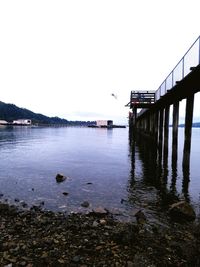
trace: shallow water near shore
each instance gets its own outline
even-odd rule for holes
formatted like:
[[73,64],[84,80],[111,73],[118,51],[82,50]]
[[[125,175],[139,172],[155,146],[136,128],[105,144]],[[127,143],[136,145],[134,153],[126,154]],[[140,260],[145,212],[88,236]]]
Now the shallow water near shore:
[[[182,170],[183,127],[179,131],[179,147],[178,160],[176,166],[171,162],[171,149],[169,144],[169,155],[164,165],[159,163],[159,156],[151,141],[139,138],[130,145],[128,128],[124,129],[104,129],[69,127],[5,127],[0,129],[0,194],[3,194],[2,199],[20,205],[20,201],[24,201],[30,207],[34,205],[40,205],[48,210],[70,212],[85,212],[95,207],[101,206],[106,208],[116,215],[120,220],[135,220],[135,212],[142,209],[151,223],[168,224],[166,209],[169,203],[183,199],[190,202],[199,216],[200,204],[200,181],[198,173],[198,157],[200,150],[200,129],[193,128],[190,172],[186,175]],[[68,177],[63,183],[57,183],[55,177],[58,172]],[[87,209],[80,206],[85,200],[91,204]]]

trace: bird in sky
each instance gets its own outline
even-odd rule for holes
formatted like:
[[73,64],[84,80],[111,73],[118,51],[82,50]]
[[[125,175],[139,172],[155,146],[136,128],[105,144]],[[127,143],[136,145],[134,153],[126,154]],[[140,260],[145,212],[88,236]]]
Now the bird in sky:
[[112,96],[116,99],[117,99],[117,95],[113,93],[110,95]]

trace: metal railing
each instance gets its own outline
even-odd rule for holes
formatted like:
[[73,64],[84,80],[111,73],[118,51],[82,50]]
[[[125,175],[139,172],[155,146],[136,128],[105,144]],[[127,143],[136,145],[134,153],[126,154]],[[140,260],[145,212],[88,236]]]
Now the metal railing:
[[131,91],[130,103],[133,104],[153,104],[155,101],[155,92],[153,91]]
[[175,86],[177,82],[181,80],[188,74],[189,74],[193,67],[195,67],[200,64],[200,35],[196,40],[181,59],[170,73],[160,86],[155,93],[155,101],[159,100],[161,96],[165,95],[166,94],[168,90],[170,90]]

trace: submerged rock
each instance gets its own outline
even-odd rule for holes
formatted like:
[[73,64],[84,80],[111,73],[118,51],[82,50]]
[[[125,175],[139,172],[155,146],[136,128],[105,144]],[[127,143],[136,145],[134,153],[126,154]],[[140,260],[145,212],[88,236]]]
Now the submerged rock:
[[175,203],[170,206],[169,212],[171,216],[175,219],[183,219],[188,220],[190,221],[195,219],[196,217],[196,216],[195,212],[190,204],[184,201],[180,201],[180,202]]
[[90,206],[88,205],[90,205],[88,201],[83,201],[85,202],[81,203],[81,206],[86,208]]
[[127,200],[122,198],[120,202],[122,205],[125,201],[125,203],[128,202]]
[[62,182],[68,178],[62,174],[59,174],[59,172],[56,176],[56,180],[58,183]]

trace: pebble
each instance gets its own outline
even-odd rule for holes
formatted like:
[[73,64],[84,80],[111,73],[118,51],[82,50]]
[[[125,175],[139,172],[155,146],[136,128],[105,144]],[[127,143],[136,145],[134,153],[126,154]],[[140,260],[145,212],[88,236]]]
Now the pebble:
[[171,267],[184,266],[186,261],[189,266],[197,266],[200,261],[199,249],[200,243],[200,224],[197,229],[189,225],[178,226],[170,228],[166,228],[157,226],[158,231],[147,231],[146,227],[142,227],[135,222],[131,223],[123,223],[115,220],[110,213],[104,214],[103,218],[93,212],[87,215],[78,213],[69,215],[62,213],[55,213],[39,209],[29,210],[23,210],[18,212],[7,204],[0,203],[0,218],[1,240],[0,265],[4,267],[24,266],[28,267],[39,266],[80,266],[84,267],[91,266],[135,267],[146,266],[169,266],[169,258]]
[[74,256],[72,261],[76,263],[78,263],[79,262],[81,258],[80,255],[75,255],[77,256]]
[[127,261],[127,267],[134,267],[134,263],[130,261]]
[[105,219],[102,219],[99,221],[101,225],[106,225],[106,223],[107,223]]
[[101,215],[99,216],[104,215],[108,214],[108,211],[102,207],[96,207],[98,208],[94,208],[93,211],[95,214],[96,215]]
[[94,227],[98,227],[99,225],[100,224],[96,221],[94,221],[92,225]]

